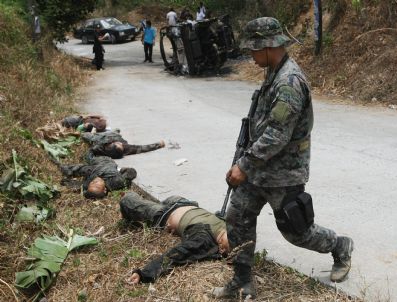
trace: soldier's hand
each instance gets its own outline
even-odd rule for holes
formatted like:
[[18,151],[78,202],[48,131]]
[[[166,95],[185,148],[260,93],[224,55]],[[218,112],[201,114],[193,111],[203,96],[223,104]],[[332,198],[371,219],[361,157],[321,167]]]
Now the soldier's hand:
[[138,284],[140,281],[140,275],[137,273],[133,273],[130,277],[126,279],[126,282],[130,284]]
[[237,187],[247,179],[247,175],[236,165],[235,165],[227,172],[226,176],[226,180],[229,185],[233,187]]

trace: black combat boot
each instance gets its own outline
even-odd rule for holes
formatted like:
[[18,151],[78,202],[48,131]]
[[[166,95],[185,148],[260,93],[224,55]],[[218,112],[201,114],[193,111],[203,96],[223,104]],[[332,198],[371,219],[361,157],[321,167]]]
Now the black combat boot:
[[249,296],[251,298],[255,298],[256,292],[254,285],[251,278],[251,267],[243,265],[245,266],[239,266],[234,268],[235,274],[232,280],[228,282],[225,286],[221,287],[215,287],[211,293],[214,298],[245,298]]
[[334,259],[334,263],[332,269],[330,277],[331,281],[336,282],[340,282],[344,281],[348,274],[350,270],[351,266],[351,255],[354,248],[354,244],[352,238],[346,237],[341,236],[337,238],[337,244],[335,248],[332,252],[332,255]]

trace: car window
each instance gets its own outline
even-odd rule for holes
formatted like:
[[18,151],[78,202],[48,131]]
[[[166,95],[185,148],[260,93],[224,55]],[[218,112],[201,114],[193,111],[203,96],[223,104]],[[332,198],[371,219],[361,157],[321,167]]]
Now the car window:
[[88,20],[85,25],[86,28],[93,28],[94,26],[94,21],[92,20]]
[[100,20],[100,23],[103,28],[107,29],[111,27],[112,27],[112,25],[106,21],[104,20]]
[[105,21],[112,26],[117,25],[122,25],[123,23],[117,19],[115,18],[106,18]]

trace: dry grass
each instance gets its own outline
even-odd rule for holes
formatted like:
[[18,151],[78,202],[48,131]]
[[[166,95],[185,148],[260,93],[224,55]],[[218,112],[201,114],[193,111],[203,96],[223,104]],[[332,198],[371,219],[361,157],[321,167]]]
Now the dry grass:
[[[58,224],[64,228],[74,228],[77,233],[87,235],[94,234],[103,229],[98,236],[101,244],[74,252],[67,259],[56,281],[47,294],[48,301],[204,301],[212,301],[205,293],[213,287],[221,285],[231,276],[231,270],[225,262],[205,262],[186,267],[177,268],[170,274],[159,279],[154,286],[140,285],[134,286],[128,285],[124,281],[133,268],[141,267],[152,257],[164,251],[178,242],[179,238],[147,228],[137,229],[125,226],[120,220],[119,205],[121,192],[113,192],[108,198],[98,201],[85,200],[82,195],[61,187],[61,197],[51,203],[56,208],[56,217],[39,225],[14,223],[15,211],[23,200],[11,200],[5,196],[0,196],[0,301],[16,301],[11,291],[15,276],[15,272],[24,270],[26,266],[25,260],[26,250],[40,234],[60,234]],[[0,147],[0,162],[7,160],[13,147],[29,166],[30,172],[35,176],[50,183],[59,184],[61,176],[57,168],[48,158],[43,150],[35,146],[21,135],[21,129],[27,129],[34,133],[35,128],[43,125],[50,119],[56,120],[74,111],[75,88],[87,78],[86,66],[49,48],[43,47],[42,58],[31,56],[12,44],[4,44],[8,55],[0,57],[0,65],[5,71],[0,74],[0,139],[2,143]],[[351,301],[347,296],[339,294],[307,277],[296,273],[290,269],[262,259],[255,268],[256,281],[259,296],[258,301]],[[85,146],[75,147],[74,156],[64,162],[79,162],[85,150]],[[18,300],[29,301],[29,297],[25,297],[18,292]],[[13,60],[18,64],[9,64]]]

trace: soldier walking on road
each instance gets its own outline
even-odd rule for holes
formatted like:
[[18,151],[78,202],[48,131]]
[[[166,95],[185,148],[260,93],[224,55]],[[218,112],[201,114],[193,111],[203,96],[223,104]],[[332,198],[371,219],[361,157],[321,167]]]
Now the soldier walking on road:
[[351,238],[338,236],[334,231],[315,224],[311,195],[305,192],[305,185],[309,177],[310,147],[310,135],[313,123],[313,114],[310,89],[304,73],[293,59],[289,58],[285,48],[290,39],[282,33],[282,29],[278,20],[268,17],[262,17],[249,22],[244,30],[245,38],[242,43],[242,47],[250,50],[255,63],[262,67],[268,67],[267,76],[261,88],[254,117],[250,121],[250,143],[244,154],[228,172],[226,178],[228,184],[235,188],[226,216],[227,234],[231,250],[239,246],[242,250],[233,258],[234,278],[223,287],[218,287],[212,290],[213,297],[222,298],[255,295],[251,274],[254,258],[257,217],[265,204],[269,203],[274,213],[277,226],[284,238],[294,245],[322,253],[332,253],[334,260],[331,275],[331,281],[342,282],[350,270],[353,242]]

